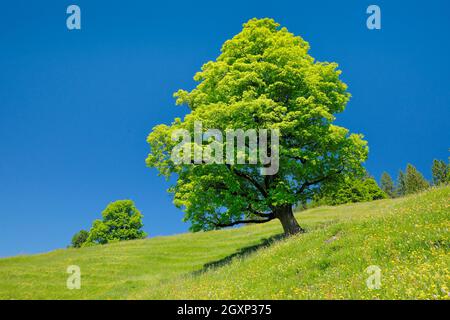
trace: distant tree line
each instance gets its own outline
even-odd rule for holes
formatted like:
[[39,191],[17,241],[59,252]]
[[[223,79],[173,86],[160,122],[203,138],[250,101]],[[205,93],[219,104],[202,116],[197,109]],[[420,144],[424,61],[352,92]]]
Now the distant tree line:
[[381,190],[389,197],[393,198],[416,193],[424,190],[432,186],[438,186],[450,183],[450,164],[444,163],[446,161],[434,159],[431,169],[432,177],[431,182],[427,181],[421,173],[411,164],[407,164],[405,171],[400,170],[395,184],[392,178],[387,172],[383,172],[380,183]]
[[445,163],[445,161],[434,159],[432,166],[432,182],[427,181],[421,173],[411,164],[407,164],[405,171],[400,170],[396,183],[387,172],[383,172],[379,186],[375,179],[367,173],[361,177],[352,178],[346,177],[340,180],[336,180],[331,183],[324,184],[319,191],[314,199],[310,203],[301,205],[305,208],[326,205],[336,205],[348,203],[363,202],[387,198],[393,198],[416,193],[424,190],[432,186],[439,186],[445,184],[450,183],[450,164]]

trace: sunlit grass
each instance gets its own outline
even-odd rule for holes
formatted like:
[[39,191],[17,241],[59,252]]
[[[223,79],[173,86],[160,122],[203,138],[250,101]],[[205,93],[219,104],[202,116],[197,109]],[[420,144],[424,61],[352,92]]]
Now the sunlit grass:
[[[277,221],[234,229],[154,238],[79,249],[57,250],[46,254],[0,259],[0,298],[5,299],[199,299],[306,299],[392,299],[449,299],[450,275],[449,268],[450,186],[404,198],[332,207],[321,207],[298,213],[296,218],[309,232],[287,239],[273,239],[283,231]],[[66,268],[70,265],[80,265],[82,276],[82,289],[69,291],[66,286]],[[381,268],[381,289],[369,290],[366,285],[367,274],[364,269],[374,264]]]

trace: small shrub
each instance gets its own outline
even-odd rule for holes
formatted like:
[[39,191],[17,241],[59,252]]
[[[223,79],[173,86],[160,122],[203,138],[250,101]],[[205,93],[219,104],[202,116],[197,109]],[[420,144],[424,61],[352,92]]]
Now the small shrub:
[[85,230],[81,230],[75,234],[72,238],[71,243],[72,247],[76,248],[80,248],[87,240],[89,236],[89,232]]

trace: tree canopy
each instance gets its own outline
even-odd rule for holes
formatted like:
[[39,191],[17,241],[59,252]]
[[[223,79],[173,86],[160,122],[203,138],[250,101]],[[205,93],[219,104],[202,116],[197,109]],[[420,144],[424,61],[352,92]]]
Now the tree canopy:
[[345,177],[342,181],[338,181],[323,185],[321,189],[313,203],[314,206],[323,205],[338,205],[348,203],[364,202],[382,199],[387,197],[386,193],[382,190],[381,190],[376,181],[372,177],[356,178]]
[[401,170],[399,170],[399,173],[397,179],[396,195],[399,196],[404,196],[406,193],[405,177],[405,173]]
[[109,204],[102,213],[102,220],[95,220],[89,233],[89,236],[86,243],[91,243],[105,244],[112,241],[119,241],[137,239],[141,239],[146,237],[146,233],[140,229],[143,227],[142,219],[143,217],[139,210],[135,207],[134,202],[130,200],[119,200]]
[[89,236],[89,232],[85,230],[81,230],[75,234],[72,238],[71,242],[71,246],[74,248],[80,248],[87,240]]
[[437,186],[441,184],[443,184],[447,182],[449,167],[444,161],[435,159],[433,160],[432,169],[432,180],[434,185]]
[[381,188],[390,198],[394,198],[396,195],[396,191],[394,183],[391,176],[386,172],[383,172],[381,178]]
[[424,190],[429,187],[429,183],[428,182],[418,170],[412,165],[411,164],[407,164],[407,166],[404,180],[405,188],[405,194],[411,194],[419,192]]
[[[215,229],[242,223],[262,223],[277,218],[282,222],[286,235],[302,231],[293,217],[292,205],[312,199],[322,183],[338,177],[362,174],[362,164],[368,153],[367,143],[360,134],[350,134],[348,129],[333,124],[335,114],[343,112],[350,97],[346,84],[339,79],[341,73],[336,63],[319,62],[309,55],[309,44],[300,37],[293,34],[271,19],[261,19],[252,19],[245,23],[241,32],[223,44],[220,54],[216,60],[207,62],[193,78],[199,83],[192,91],[180,90],[175,93],[176,104],[189,106],[189,113],[182,119],[177,117],[170,125],[162,124],[155,127],[147,139],[151,149],[146,162],[149,167],[154,167],[165,177],[176,176],[176,182],[169,190],[174,196],[174,204],[185,211],[185,220],[190,222],[192,231]],[[187,130],[193,138],[195,122],[201,122],[204,128],[213,128],[223,132],[230,129],[279,130],[279,171],[271,175],[261,174],[261,164],[175,163],[170,154],[179,142],[172,139],[174,131],[182,129]],[[202,143],[203,150],[209,147],[206,143]],[[214,141],[224,147],[224,142]]]

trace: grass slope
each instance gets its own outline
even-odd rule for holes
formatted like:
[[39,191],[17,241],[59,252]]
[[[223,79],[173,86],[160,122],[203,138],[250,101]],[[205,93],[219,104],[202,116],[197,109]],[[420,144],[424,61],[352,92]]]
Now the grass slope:
[[[235,229],[154,238],[79,249],[58,250],[44,254],[0,259],[0,299],[198,299],[210,298],[215,299],[305,299],[369,299],[410,298],[449,299],[450,274],[449,267],[450,187],[443,187],[405,198],[331,207],[322,207],[298,213],[297,218],[308,233],[285,239],[278,239],[282,229],[277,221],[261,225],[253,225]],[[66,286],[68,265],[80,265],[82,276],[82,289],[69,291]],[[381,290],[369,290],[365,284],[369,274],[364,271],[370,264],[381,267]]]

